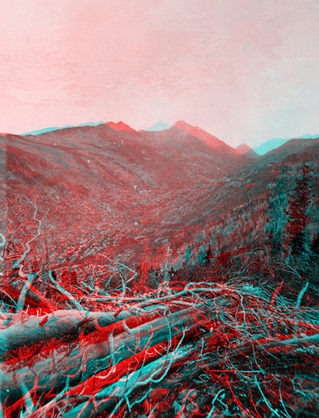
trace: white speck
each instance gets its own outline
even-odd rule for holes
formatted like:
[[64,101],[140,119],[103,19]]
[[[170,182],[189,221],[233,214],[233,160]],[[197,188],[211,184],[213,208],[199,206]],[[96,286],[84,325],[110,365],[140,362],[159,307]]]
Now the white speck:
[[99,145],[102,146],[102,144]]
[[90,160],[87,160],[88,163],[90,163]]
[[134,188],[135,190],[137,186],[135,184]]
[[54,143],[54,146],[56,146],[56,143]]
[[137,221],[136,223],[135,221],[135,225],[138,225]]

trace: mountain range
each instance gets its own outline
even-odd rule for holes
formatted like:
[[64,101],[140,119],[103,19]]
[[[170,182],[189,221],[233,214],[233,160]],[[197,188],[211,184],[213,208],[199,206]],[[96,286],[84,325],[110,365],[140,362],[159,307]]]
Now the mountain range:
[[[222,153],[226,155],[230,151],[236,154],[245,155],[250,158],[257,158],[261,155],[264,155],[294,138],[278,138],[267,140],[259,146],[253,149],[245,144],[241,144],[235,148],[231,147],[224,142],[198,127],[190,125],[183,121],[178,121],[172,126],[183,130],[202,140],[210,146]],[[22,134],[20,136],[33,135],[37,135],[48,132],[77,127],[96,126],[103,124],[105,122],[102,121],[98,122],[89,122],[74,126],[52,127],[33,131]],[[125,130],[128,131],[135,131],[133,128],[121,121],[117,123],[107,122],[106,124],[117,131]],[[163,121],[158,121],[149,128],[143,131],[164,131],[172,127]],[[316,139],[319,135],[313,135],[307,134],[296,138],[299,139]]]

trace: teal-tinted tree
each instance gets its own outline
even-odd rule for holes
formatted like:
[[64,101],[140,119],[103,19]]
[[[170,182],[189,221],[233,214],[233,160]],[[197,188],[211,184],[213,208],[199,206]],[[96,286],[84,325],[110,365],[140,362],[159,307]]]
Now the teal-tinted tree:
[[206,265],[211,263],[213,256],[211,245],[212,244],[209,244],[208,249],[206,245],[201,246],[199,252],[198,251],[197,262],[199,262],[201,264]]
[[311,194],[310,189],[311,179],[312,181],[311,169],[308,165],[304,163],[301,170],[301,177],[296,179],[293,192],[289,199],[289,204],[286,212],[288,216],[287,231],[290,241],[290,249],[292,254],[300,256],[308,250],[307,233],[306,228],[310,218],[307,213],[310,201]]
[[314,238],[311,244],[311,248],[310,246],[311,251],[317,255],[319,255],[319,234],[317,234]]
[[268,199],[268,203],[266,211],[267,222],[265,227],[265,231],[269,241],[271,254],[272,256],[280,254],[283,250],[283,245],[284,233],[288,218],[287,214],[285,212],[288,202],[288,190],[289,168],[282,163],[278,171],[273,188],[272,188]]
[[197,262],[201,264],[205,264],[206,258],[206,254],[205,247],[203,246],[201,246],[198,251],[197,260]]
[[213,254],[212,249],[210,243],[209,246],[207,250],[205,260],[205,264],[210,264],[212,260],[213,256]]
[[184,255],[183,259],[183,263],[188,264],[191,262],[192,257],[192,253],[190,243],[187,248],[186,254]]

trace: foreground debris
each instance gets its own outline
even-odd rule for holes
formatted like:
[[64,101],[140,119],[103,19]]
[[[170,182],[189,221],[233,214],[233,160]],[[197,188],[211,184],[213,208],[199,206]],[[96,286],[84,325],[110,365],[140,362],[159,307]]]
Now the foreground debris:
[[249,285],[237,284],[163,282],[156,292],[129,297],[124,294],[105,296],[104,309],[87,310],[79,300],[72,303],[80,309],[61,310],[21,309],[15,313],[0,313],[0,351],[1,405],[3,417],[100,417],[104,416],[123,417],[197,417],[242,416],[253,417],[276,416],[281,417],[318,416],[319,391],[316,368],[319,357],[319,309],[302,308],[301,296],[294,305],[280,296],[280,288],[273,292]]

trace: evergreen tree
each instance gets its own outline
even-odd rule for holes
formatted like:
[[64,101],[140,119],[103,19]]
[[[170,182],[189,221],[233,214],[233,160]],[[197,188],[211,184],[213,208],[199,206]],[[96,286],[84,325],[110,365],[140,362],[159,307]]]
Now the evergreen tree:
[[205,260],[205,264],[210,264],[212,260],[213,256],[212,249],[211,250],[211,246],[210,243],[206,253]]
[[204,247],[201,247],[198,253],[197,260],[200,264],[205,264],[206,260],[206,250],[205,252]]
[[317,255],[319,255],[319,234],[317,234],[314,238],[311,244],[311,248],[310,246],[311,251]]
[[191,260],[192,256],[191,248],[190,244],[189,244],[185,255],[183,259],[183,262],[187,264],[189,264]]
[[289,206],[287,212],[288,217],[287,232],[290,239],[290,247],[293,255],[300,255],[307,251],[306,238],[306,227],[310,219],[307,215],[307,210],[309,205],[310,195],[310,184],[311,180],[310,167],[304,163],[302,167],[302,175],[301,179],[296,178],[296,184],[292,195],[289,200]]
[[299,256],[303,254],[305,250],[305,233],[304,231],[300,231],[296,233],[291,242],[291,253],[294,255],[299,255]]
[[175,277],[175,272],[173,267],[172,266],[169,272],[168,272],[171,279],[174,279]]
[[267,213],[266,211],[267,219],[267,223],[265,228],[269,241],[271,249],[271,255],[279,254],[283,249],[283,241],[284,231],[287,221],[287,215],[285,212],[288,200],[287,192],[288,186],[288,169],[285,165],[281,165],[280,170],[275,182],[275,185],[272,189],[271,194],[268,200]]

